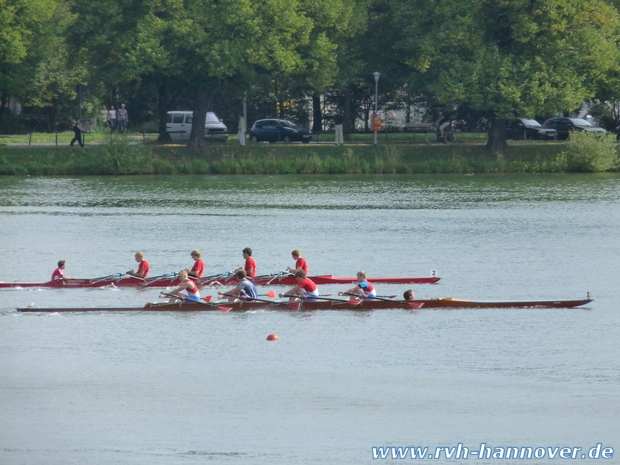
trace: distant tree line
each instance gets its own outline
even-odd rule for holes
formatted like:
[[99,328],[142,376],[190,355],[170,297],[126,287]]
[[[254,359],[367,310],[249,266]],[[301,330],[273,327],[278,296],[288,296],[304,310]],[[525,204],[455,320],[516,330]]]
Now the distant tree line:
[[612,124],[617,123],[620,94],[620,0],[277,0],[0,0],[0,133],[10,125],[10,100],[24,104],[26,114],[41,118],[47,130],[54,131],[79,115],[96,117],[101,106],[127,104],[134,128],[157,120],[160,138],[165,139],[166,111],[176,109],[192,109],[196,114],[190,148],[204,149],[203,114],[212,109],[233,128],[245,98],[250,120],[274,115],[312,124],[315,131],[329,127],[334,107],[342,109],[348,131],[357,119],[368,122],[374,103],[374,71],[381,72],[379,105],[406,108],[408,120],[416,118],[411,109],[428,109],[427,119],[438,110],[473,124],[482,119],[492,122],[488,148],[501,150],[505,145],[503,119],[510,117],[547,117],[576,110],[583,101],[600,102],[595,108]]

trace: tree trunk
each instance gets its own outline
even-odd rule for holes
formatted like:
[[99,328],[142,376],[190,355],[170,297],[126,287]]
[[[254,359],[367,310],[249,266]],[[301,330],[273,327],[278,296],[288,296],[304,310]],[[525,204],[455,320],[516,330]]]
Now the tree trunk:
[[502,152],[508,147],[506,139],[505,128],[505,119],[501,118],[492,118],[490,122],[490,127],[488,130],[488,140],[486,146],[488,149],[494,152]]
[[171,139],[166,129],[168,102],[166,79],[165,77],[162,77],[158,87],[158,117],[159,121],[158,130],[159,135],[157,141],[162,143],[169,142]]
[[323,131],[322,122],[322,111],[321,106],[320,95],[315,93],[312,97],[313,113],[313,124],[311,129],[313,133],[319,133]]
[[53,105],[51,106],[46,108],[44,111],[46,126],[48,132],[51,133],[55,132],[56,112],[57,105]]
[[193,110],[193,119],[190,139],[188,147],[190,151],[199,153],[206,152],[207,146],[205,139],[205,125],[206,115],[209,104],[209,95],[206,86],[201,82],[196,92],[196,98]]
[[345,140],[349,141],[351,137],[350,133],[355,131],[354,125],[354,121],[351,117],[351,90],[347,87],[344,92],[345,92],[344,99],[344,123],[343,128],[344,136]]

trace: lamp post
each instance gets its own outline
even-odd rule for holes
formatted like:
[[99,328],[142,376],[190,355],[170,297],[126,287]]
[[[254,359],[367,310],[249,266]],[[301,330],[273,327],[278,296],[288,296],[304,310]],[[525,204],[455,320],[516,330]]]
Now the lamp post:
[[[376,116],[378,109],[378,84],[380,76],[380,72],[374,72],[373,74],[375,81],[375,109],[374,113]],[[374,139],[374,145],[377,145],[377,132],[374,119],[377,116],[373,117]]]

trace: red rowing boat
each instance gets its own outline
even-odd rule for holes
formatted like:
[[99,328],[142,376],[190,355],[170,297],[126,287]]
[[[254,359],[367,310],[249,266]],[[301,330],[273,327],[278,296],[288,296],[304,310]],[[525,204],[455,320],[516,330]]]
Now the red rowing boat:
[[[124,287],[166,287],[177,286],[180,282],[175,272],[170,274],[143,279],[121,274],[107,276],[102,278],[82,279],[64,279],[46,282],[0,282],[0,288],[30,288],[34,287],[57,288],[93,288],[109,286]],[[442,278],[434,276],[429,277],[385,277],[367,278],[370,282],[382,284],[431,284],[436,283]],[[292,275],[281,273],[268,274],[253,278],[253,282],[257,285],[296,285],[296,279]],[[200,286],[224,286],[235,285],[237,281],[233,272],[228,272],[217,275],[200,278],[195,282]],[[335,277],[331,275],[310,276],[317,285],[336,284],[341,284],[345,285],[357,282],[355,277]]]
[[304,311],[321,310],[366,310],[408,308],[434,309],[439,308],[572,308],[589,304],[595,299],[588,298],[579,300],[502,301],[476,301],[464,299],[446,298],[436,298],[434,299],[421,299],[408,301],[387,299],[379,300],[361,299],[326,299],[314,301],[304,300],[296,302],[290,302],[282,300],[240,301],[230,302],[178,302],[174,303],[162,302],[148,303],[142,307],[86,307],[64,308],[38,308],[34,307],[18,308],[18,312],[81,312],[104,311],[127,312],[156,311],[231,311],[276,310],[300,310]]

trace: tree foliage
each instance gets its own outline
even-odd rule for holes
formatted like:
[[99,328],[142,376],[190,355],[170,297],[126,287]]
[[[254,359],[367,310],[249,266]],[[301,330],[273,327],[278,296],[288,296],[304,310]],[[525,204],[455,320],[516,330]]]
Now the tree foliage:
[[7,96],[17,98],[24,104],[47,108],[69,101],[75,96],[74,88],[79,81],[79,71],[70,66],[67,60],[67,52],[65,44],[66,32],[71,25],[74,17],[70,14],[63,0],[0,0],[0,92],[3,96],[3,105]]
[[[620,19],[615,9],[606,2],[594,0],[547,0],[543,2],[530,0],[446,0],[439,2],[413,0],[388,0],[385,10],[376,20],[381,24],[389,24],[389,30],[398,31],[386,64],[409,85],[435,97],[445,107],[451,109],[460,104],[487,113],[489,117],[499,120],[511,116],[531,116],[543,113],[552,114],[561,109],[576,107],[582,101],[593,96],[611,73],[617,72],[620,59],[617,43],[620,36]],[[499,147],[506,143],[497,132]]]
[[367,114],[374,84],[371,73],[380,70],[383,101],[419,101],[451,113],[459,108],[494,120],[490,148],[503,148],[502,120],[515,115],[526,117],[571,110],[587,99],[620,100],[620,21],[618,0],[367,0],[53,0],[0,0],[0,92],[39,107],[60,108],[73,98],[77,83],[88,83],[92,93],[117,105],[133,95],[149,101],[144,107],[157,108],[161,134],[165,134],[165,113],[172,101],[184,94],[196,113],[193,143],[198,150],[203,142],[201,119],[216,95],[225,95],[227,99],[240,99],[249,92],[272,104],[274,114],[285,108],[306,112],[307,105],[289,103],[313,95],[314,118],[322,121],[319,94],[329,95],[333,103],[345,107],[345,116]]

